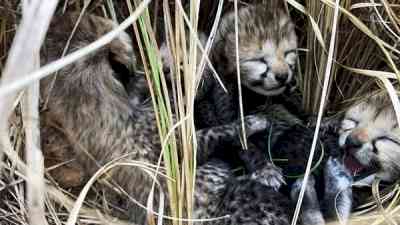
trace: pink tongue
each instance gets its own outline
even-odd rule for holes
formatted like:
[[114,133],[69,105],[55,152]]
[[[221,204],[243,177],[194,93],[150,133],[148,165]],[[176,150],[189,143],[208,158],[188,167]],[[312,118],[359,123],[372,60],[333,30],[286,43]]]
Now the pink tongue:
[[344,165],[345,163],[346,168],[350,170],[352,175],[357,175],[364,167],[363,165],[359,163],[357,159],[356,160],[353,156],[347,155],[344,160]]

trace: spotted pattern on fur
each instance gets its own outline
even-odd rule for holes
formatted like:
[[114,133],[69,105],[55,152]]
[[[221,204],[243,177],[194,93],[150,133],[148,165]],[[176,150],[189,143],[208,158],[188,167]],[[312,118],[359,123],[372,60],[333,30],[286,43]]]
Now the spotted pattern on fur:
[[[150,104],[141,104],[137,102],[131,102],[125,86],[121,81],[120,74],[116,74],[115,63],[132,69],[131,63],[135,61],[131,43],[124,32],[107,46],[58,71],[57,77],[48,77],[42,81],[41,95],[44,100],[48,98],[45,119],[50,122],[43,125],[57,124],[62,132],[80,164],[89,175],[93,174],[102,166],[113,160],[133,160],[153,164],[157,162],[161,150],[161,146],[153,110]],[[218,151],[222,144],[226,150],[226,145],[239,140],[240,124],[238,120],[231,123],[200,130],[196,133],[198,141],[197,162],[199,166],[198,183],[197,205],[199,210],[216,209],[217,200],[205,205],[205,199],[219,198],[218,194],[229,176],[229,172],[222,167],[218,168],[212,168],[206,164],[202,166],[213,152]],[[152,178],[143,169],[132,167],[118,166],[108,173],[108,177],[118,184],[133,198],[145,205],[153,182]],[[53,19],[42,53],[42,64],[58,59],[77,18],[77,14],[68,14]],[[88,14],[83,17],[72,39],[69,52],[86,45],[92,42],[115,26],[111,21]],[[262,115],[253,115],[245,117],[245,124],[249,135],[265,129],[268,125],[268,120]],[[136,223],[143,224],[145,220],[146,212],[136,205],[131,205],[129,209],[131,219]],[[161,190],[156,190],[155,197],[161,191],[165,192],[167,189],[164,181],[160,178]],[[202,171],[208,171],[209,176],[202,175]],[[154,206],[159,205],[156,197]],[[196,214],[202,215],[200,211]]]

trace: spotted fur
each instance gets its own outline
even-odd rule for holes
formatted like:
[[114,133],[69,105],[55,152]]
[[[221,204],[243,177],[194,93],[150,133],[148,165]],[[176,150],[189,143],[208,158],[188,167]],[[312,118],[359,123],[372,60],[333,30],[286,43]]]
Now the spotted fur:
[[[131,102],[123,81],[128,74],[119,74],[115,68],[121,66],[129,69],[134,68],[135,56],[132,49],[132,44],[125,33],[122,34],[106,46],[72,64],[61,69],[56,76],[45,78],[41,83],[41,97],[48,100],[44,116],[43,130],[48,126],[55,126],[62,135],[56,137],[62,139],[62,144],[67,144],[71,154],[75,154],[80,165],[88,175],[92,175],[102,166],[113,160],[117,160],[124,156],[121,161],[132,160],[155,165],[162,150],[153,109],[150,104]],[[228,167],[221,163],[214,164],[208,160],[213,153],[222,149],[229,150],[233,144],[239,145],[240,123],[234,121],[223,125],[200,130],[196,132],[198,144],[197,154],[197,163],[199,167],[195,198],[196,210],[195,215],[202,216],[222,214],[234,211],[233,204],[226,202],[226,210],[218,211],[232,180],[231,173]],[[108,177],[118,184],[134,199],[145,205],[153,182],[151,176],[145,171],[138,168],[119,166],[108,173]],[[42,64],[52,61],[60,57],[65,44],[77,18],[78,14],[66,14],[53,20],[42,52]],[[82,18],[69,47],[69,53],[92,42],[116,25],[110,21],[93,15],[86,15]],[[281,173],[270,171],[260,172],[263,182],[259,182],[257,176],[234,182],[239,188],[243,186],[240,181],[253,189],[232,191],[237,198],[236,204],[243,204],[249,192],[261,204],[265,199],[265,204],[269,204],[267,200],[271,198],[277,198],[273,194],[258,198],[265,194],[264,190],[277,194],[268,184],[279,185],[280,178],[274,179]],[[269,123],[264,115],[251,115],[245,117],[245,123],[248,135],[264,130]],[[145,224],[146,212],[135,204],[129,206],[130,217],[134,223]],[[258,214],[262,216],[259,224],[268,224],[275,219],[269,215],[281,212],[280,209],[275,211],[262,211]],[[237,222],[242,212],[249,212],[250,208],[245,211],[236,206],[235,215],[221,224],[233,224]],[[167,190],[165,180],[160,178],[161,189],[156,190],[155,196],[158,196],[158,192]],[[264,170],[275,170],[274,166],[263,167]],[[251,201],[248,207],[260,207]],[[251,221],[245,220],[242,224],[255,224]],[[42,137],[45,139],[55,135],[48,131],[48,137]],[[156,197],[154,205],[159,204]]]
[[[311,180],[308,183],[300,217],[305,224],[325,224],[325,220],[341,220],[345,221],[349,218],[352,207],[352,186],[353,179],[348,170],[344,165],[342,161],[343,157],[343,153],[338,144],[338,119],[325,118],[322,122],[320,133],[313,160]],[[251,162],[255,165],[262,164],[263,162],[272,160],[276,166],[281,167],[287,186],[283,186],[281,190],[286,195],[290,194],[294,202],[296,202],[299,194],[303,179],[301,177],[305,170],[309,156],[315,128],[313,124],[305,125],[303,121],[298,118],[280,105],[269,105],[265,110],[271,123],[270,127],[265,131],[252,136],[250,139],[251,143],[256,146],[248,157],[253,158],[244,162]],[[254,151],[261,151],[261,153],[254,153]],[[319,167],[316,167],[318,161]]]

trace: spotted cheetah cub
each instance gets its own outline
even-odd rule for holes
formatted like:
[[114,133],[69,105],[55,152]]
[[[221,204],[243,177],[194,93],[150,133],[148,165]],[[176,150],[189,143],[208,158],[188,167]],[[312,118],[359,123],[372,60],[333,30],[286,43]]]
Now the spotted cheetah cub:
[[[266,4],[251,5],[241,8],[238,13],[239,62],[242,82],[248,88],[258,93],[266,96],[279,95],[286,89],[286,85],[292,80],[297,56],[296,52],[297,46],[297,38],[294,29],[294,25],[289,16],[283,7],[272,7],[274,0]],[[215,47],[213,51],[213,59],[218,62],[217,64],[218,71],[223,75],[225,79],[235,79],[236,68],[235,29],[235,12],[230,12],[222,19],[219,31],[216,38]]]
[[400,174],[400,166],[399,162],[400,156],[400,132],[399,125],[397,121],[395,111],[389,98],[386,94],[379,94],[370,97],[359,103],[352,106],[347,111],[341,123],[339,145],[344,149],[346,154],[345,161],[346,165],[354,176],[361,175],[365,172],[372,174],[369,178],[376,177],[385,181],[391,182],[399,178]]
[[[149,165],[156,165],[161,153],[161,145],[154,111],[151,104],[142,104],[138,101],[131,102],[124,81],[130,75],[121,72],[134,68],[135,58],[131,41],[126,33],[122,34],[107,45],[58,71],[57,77],[48,77],[41,81],[41,97],[48,100],[47,108],[43,113],[42,131],[47,130],[46,135],[42,137],[42,142],[56,139],[43,146],[45,152],[47,148],[66,150],[70,156],[74,154],[78,163],[89,176],[93,175],[99,168],[114,160],[139,162]],[[234,205],[234,209],[217,212],[228,188],[232,186],[229,182],[234,181],[229,166],[209,159],[211,155],[223,149],[235,150],[232,145],[239,145],[240,122],[233,122],[196,131],[197,143],[196,161],[198,166],[195,198],[196,214],[200,218],[206,219],[215,216],[225,216],[230,211],[235,212],[240,217],[244,216],[240,207],[246,195],[240,193],[252,191],[252,196],[264,194],[264,190],[274,191],[281,183],[282,177],[278,170],[271,165],[261,172],[265,175],[260,182],[253,178],[245,177],[246,183],[254,182],[259,185],[251,185],[257,189],[238,192],[240,204]],[[146,205],[153,182],[154,172],[149,166],[145,169],[121,166],[113,169],[107,177],[117,184],[141,205]],[[78,17],[78,14],[67,14],[54,18],[51,24],[41,54],[42,65],[59,58]],[[115,24],[109,20],[89,14],[83,16],[70,43],[69,52],[73,51],[87,45],[114,28]],[[263,115],[250,115],[245,118],[248,135],[265,130],[268,126],[268,119]],[[133,223],[145,224],[147,212],[137,204],[128,205],[126,212]],[[282,214],[282,210],[270,212],[260,209],[265,224],[274,219],[274,213]],[[166,180],[159,176],[159,186],[154,196],[167,191]],[[223,224],[236,224],[233,217],[223,221]],[[266,205],[272,197],[268,196],[262,199]],[[157,209],[159,200],[156,196],[153,203]],[[253,201],[250,201],[248,212],[252,211]],[[127,70],[119,70],[118,67],[126,67]],[[255,224],[251,220],[243,224]],[[286,203],[282,200],[281,204],[283,208]],[[286,219],[290,214],[284,214]]]
[[[297,38],[293,24],[283,4],[283,1],[272,0],[262,4],[247,5],[240,8],[237,15],[238,25],[239,53],[239,65],[241,82],[245,89],[258,94],[258,98],[264,99],[267,96],[276,96],[282,94],[290,85],[293,80],[294,73],[297,56]],[[238,100],[235,38],[235,12],[232,11],[223,16],[216,36],[214,45],[211,51],[211,59],[217,71],[227,88],[229,93],[225,93],[213,77],[207,77],[204,85],[207,90],[208,95],[199,96],[198,104],[199,120],[204,123],[202,126],[217,124],[227,122],[238,117]],[[210,115],[201,108],[205,108],[214,114]],[[245,103],[250,99],[244,99],[244,106],[249,105]],[[248,107],[245,111],[252,111]],[[202,96],[205,101],[202,101]]]

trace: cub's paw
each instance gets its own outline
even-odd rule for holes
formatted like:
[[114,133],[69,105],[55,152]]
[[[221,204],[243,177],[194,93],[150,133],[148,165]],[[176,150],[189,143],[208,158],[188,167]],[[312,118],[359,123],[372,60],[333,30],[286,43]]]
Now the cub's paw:
[[[291,189],[292,193],[292,195],[298,196],[298,195],[300,192],[303,182],[304,178],[298,178],[292,185]],[[314,189],[315,185],[315,179],[313,175],[310,175],[308,179],[307,186],[306,185],[306,190],[311,188]]]
[[257,115],[249,115],[245,117],[244,116],[244,120],[246,128],[246,132],[247,136],[250,136],[258,132],[265,131],[270,124],[266,116],[259,114],[255,114]]
[[[315,188],[315,178],[311,175],[310,175],[306,186],[303,201],[303,210],[305,211],[319,209],[319,203],[317,195]],[[300,194],[304,178],[298,178],[294,184],[292,185],[290,194],[293,202],[297,202]],[[312,224],[320,224],[318,223],[309,223]],[[318,211],[315,211],[319,213],[316,214],[320,214]]]
[[251,174],[251,179],[255,180],[267,186],[272,188],[277,191],[283,184],[286,184],[282,172],[282,170],[271,163],[269,163],[262,168],[258,170],[257,170]]

